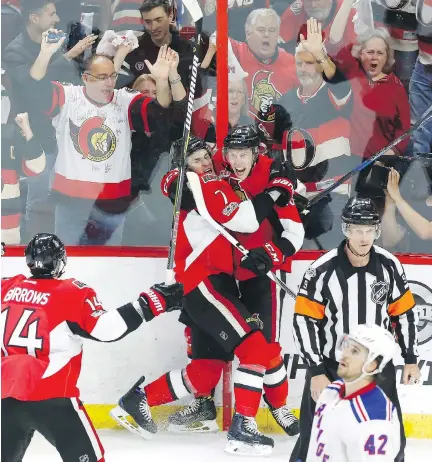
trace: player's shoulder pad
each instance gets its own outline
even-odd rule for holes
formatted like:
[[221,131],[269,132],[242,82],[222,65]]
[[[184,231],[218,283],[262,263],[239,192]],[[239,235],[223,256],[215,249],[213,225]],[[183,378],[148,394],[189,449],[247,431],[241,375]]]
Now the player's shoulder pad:
[[[21,281],[26,279],[27,278],[26,276],[22,274],[18,274],[18,275],[7,277],[2,277],[2,285],[4,284],[8,284],[10,285]],[[5,287],[2,287],[2,291],[3,289]]]
[[354,416],[359,423],[375,420],[391,421],[394,408],[395,408],[394,404],[390,401],[380,387],[374,386],[373,388],[364,393],[357,395],[350,399],[350,406]]
[[8,277],[2,277],[2,300],[4,295],[5,296],[7,291],[14,286],[27,278],[24,274],[19,274],[14,276]]

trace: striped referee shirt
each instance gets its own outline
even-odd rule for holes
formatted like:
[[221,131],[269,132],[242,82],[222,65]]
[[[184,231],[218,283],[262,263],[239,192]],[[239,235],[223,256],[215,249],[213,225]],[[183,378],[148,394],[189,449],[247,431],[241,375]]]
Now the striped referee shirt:
[[395,324],[395,332],[406,364],[413,364],[417,362],[417,316],[414,298],[409,288],[402,265],[392,254],[378,246],[374,245],[371,250],[369,263],[363,267],[353,267],[345,252],[345,240],[336,248],[331,250],[311,264],[304,276],[296,300],[293,327],[294,340],[304,360],[308,365],[312,376],[326,373],[323,362],[325,357],[336,361],[336,344],[339,336],[350,331],[360,324],[376,324],[390,330]]

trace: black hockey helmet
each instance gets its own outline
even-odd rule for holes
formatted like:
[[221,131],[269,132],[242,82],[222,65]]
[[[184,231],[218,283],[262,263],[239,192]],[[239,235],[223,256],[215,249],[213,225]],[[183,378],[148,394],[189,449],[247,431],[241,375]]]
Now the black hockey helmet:
[[227,163],[228,169],[231,169],[227,157],[229,149],[252,149],[253,159],[251,172],[257,161],[260,150],[260,140],[259,135],[254,125],[244,125],[242,126],[237,126],[230,129],[224,141],[223,152],[223,156],[226,163]]
[[381,223],[381,219],[378,213],[374,204],[370,198],[366,197],[353,197],[348,200],[342,212],[342,219],[343,223],[349,224],[368,225],[377,225]]
[[[205,141],[193,135],[191,135],[189,139],[186,156],[186,158],[200,150],[206,150],[211,157],[212,154],[211,149]],[[178,168],[180,164],[180,160],[182,156],[182,138],[173,142],[170,149],[170,159],[171,169]]]
[[67,261],[67,257],[64,245],[63,243],[56,235],[47,233],[39,233],[34,236],[26,247],[25,252],[26,262],[33,276],[50,276],[57,278],[63,274]]
[[224,148],[228,149],[256,148],[257,153],[260,145],[260,140],[259,135],[254,125],[244,125],[242,126],[238,126],[231,128],[226,137],[224,141]]

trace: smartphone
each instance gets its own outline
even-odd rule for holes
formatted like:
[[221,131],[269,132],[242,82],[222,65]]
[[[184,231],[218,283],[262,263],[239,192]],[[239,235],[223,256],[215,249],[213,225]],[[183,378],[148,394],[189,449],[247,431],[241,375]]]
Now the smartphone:
[[66,36],[66,34],[62,32],[61,33],[49,32],[48,31],[48,35],[46,37],[46,42],[49,43],[55,43],[59,42],[62,38]]

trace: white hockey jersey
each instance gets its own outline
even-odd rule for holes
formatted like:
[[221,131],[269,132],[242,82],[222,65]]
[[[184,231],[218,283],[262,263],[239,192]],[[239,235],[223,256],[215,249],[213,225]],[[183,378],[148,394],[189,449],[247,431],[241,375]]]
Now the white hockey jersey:
[[368,461],[393,462],[400,448],[400,424],[395,407],[380,388],[374,382],[349,396],[345,396],[345,384],[341,379],[330,384],[321,394],[316,407],[308,453],[306,462],[359,462]]
[[50,109],[46,112],[52,119],[58,145],[58,155],[55,166],[55,176],[53,189],[67,196],[91,199],[116,199],[130,195],[131,184],[131,130],[138,130],[149,134],[157,128],[164,129],[163,118],[168,115],[168,109],[160,106],[156,101],[128,89],[115,90],[112,100],[104,105],[98,105],[86,96],[85,86],[63,85],[57,82],[51,82],[52,101]]

